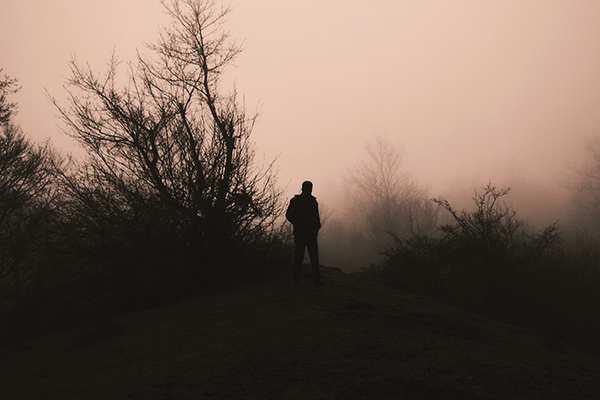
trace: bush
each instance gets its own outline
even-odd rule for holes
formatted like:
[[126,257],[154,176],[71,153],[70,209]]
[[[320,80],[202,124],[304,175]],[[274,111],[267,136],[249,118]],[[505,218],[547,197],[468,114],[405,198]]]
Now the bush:
[[379,265],[372,267],[372,271],[397,287],[409,291],[447,298],[458,304],[495,317],[516,322],[527,318],[527,309],[537,309],[536,301],[544,296],[540,293],[557,274],[565,258],[561,245],[561,238],[556,223],[539,232],[531,233],[526,230],[524,221],[517,218],[514,210],[499,201],[510,189],[497,189],[489,184],[482,194],[477,194],[473,199],[476,207],[474,211],[455,211],[446,200],[432,200],[452,215],[453,223],[439,226],[439,236],[414,235],[404,240],[395,238],[395,245],[384,253],[387,259]]
[[562,236],[555,223],[538,232],[528,232],[523,220],[517,218],[515,211],[499,201],[510,189],[498,190],[489,184],[482,194],[474,196],[475,210],[457,212],[445,200],[433,200],[451,215],[453,222],[439,227],[439,234],[435,236],[414,235],[405,239],[394,238],[395,245],[386,251],[384,262],[371,266],[371,271],[389,285],[408,292],[430,295],[503,321],[531,327],[550,339],[565,341],[593,354],[600,355],[600,344],[597,339],[600,334],[600,311],[597,306],[600,299],[600,253],[591,245],[578,241],[575,247],[567,249],[562,242]]

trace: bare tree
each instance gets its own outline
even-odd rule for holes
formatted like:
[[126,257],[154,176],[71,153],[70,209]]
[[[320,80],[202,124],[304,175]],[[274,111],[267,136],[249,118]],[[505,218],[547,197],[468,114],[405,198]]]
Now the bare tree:
[[587,235],[593,237],[597,240],[600,233],[600,136],[597,135],[590,138],[587,144],[588,155],[583,165],[577,172],[577,174],[570,184],[572,193],[573,213],[578,225],[580,229],[587,231]]
[[426,190],[418,185],[403,168],[402,151],[384,138],[378,137],[366,143],[366,157],[353,168],[346,178],[346,206],[335,214],[324,228],[322,237],[325,244],[323,248],[324,260],[338,264],[350,269],[361,269],[381,259],[381,252],[394,243],[393,237],[404,238],[413,234],[430,234],[436,229],[438,209],[430,199]]
[[[16,103],[8,102],[7,96],[11,94],[16,93],[20,88],[17,84],[17,79],[9,77],[8,75],[4,75],[4,77],[0,78],[0,125],[3,125],[9,122],[12,116],[16,113],[17,105]],[[0,69],[0,73],[3,71]]]
[[359,163],[349,176],[350,191],[348,195],[353,202],[357,211],[364,217],[365,229],[365,234],[375,241],[382,241],[389,232],[402,237],[414,233],[430,233],[435,229],[437,217],[437,210],[429,200],[426,190],[419,186],[402,167],[402,151],[393,145],[386,139],[379,137],[372,142],[366,143],[367,159]]
[[253,145],[250,139],[256,116],[247,116],[235,89],[224,94],[220,86],[222,74],[241,51],[241,46],[231,39],[224,26],[229,9],[212,0],[174,0],[163,4],[173,23],[163,29],[157,41],[148,46],[153,55],[138,54],[136,64],[129,63],[128,85],[120,86],[118,72],[119,63],[113,54],[107,73],[102,76],[94,74],[90,69],[72,61],[69,85],[69,108],[62,107],[54,101],[67,125],[67,132],[86,148],[90,157],[87,167],[66,178],[66,186],[79,203],[99,212],[96,194],[103,189],[107,207],[114,216],[116,208],[129,217],[146,213],[147,218],[157,218],[166,225],[163,230],[178,236],[193,252],[224,253],[226,247],[239,246],[269,232],[280,211],[279,194],[270,164],[262,165],[255,162]]

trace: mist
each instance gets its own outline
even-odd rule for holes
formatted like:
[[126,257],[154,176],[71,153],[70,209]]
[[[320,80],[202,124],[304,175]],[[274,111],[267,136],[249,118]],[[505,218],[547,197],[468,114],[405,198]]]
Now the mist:
[[368,7],[356,2],[323,5],[315,1],[283,6],[270,3],[269,12],[253,6],[252,20],[245,20],[246,10],[242,4],[236,11],[232,25],[247,47],[234,74],[239,89],[263,83],[247,93],[247,104],[261,104],[261,114],[254,136],[259,149],[269,157],[278,156],[279,179],[289,197],[299,192],[302,180],[313,180],[315,196],[330,215],[324,226],[323,241],[331,224],[353,224],[347,191],[347,178],[355,166],[366,158],[365,143],[377,137],[386,137],[391,145],[403,150],[402,168],[432,197],[447,198],[457,209],[470,208],[475,191],[489,184],[512,189],[504,199],[535,231],[556,222],[565,230],[573,228],[570,185],[587,156],[587,140],[600,127],[600,80],[596,73],[600,60],[595,49],[600,31],[594,20],[600,9],[594,2],[504,2],[500,3],[427,1],[423,2],[382,2]]
[[[396,146],[389,137],[374,137],[365,141],[362,159],[346,170],[340,180],[342,184],[335,189],[330,186],[323,188],[321,205],[324,217],[321,239],[324,255],[322,259],[326,265],[339,265],[346,271],[359,271],[384,260],[383,252],[394,246],[394,237],[402,239],[413,233],[437,235],[439,226],[452,222],[452,216],[435,204],[433,200],[447,200],[457,212],[470,212],[474,210],[476,197],[485,191],[486,186],[490,185],[499,189],[507,189],[508,193],[502,197],[501,204],[509,207],[531,232],[556,224],[566,238],[573,239],[578,235],[595,229],[588,215],[583,222],[577,211],[582,205],[576,199],[581,193],[580,183],[588,171],[582,166],[593,161],[589,149],[584,150],[578,166],[568,167],[542,179],[518,171],[517,165],[487,176],[475,175],[435,185],[421,179],[406,167],[406,152],[404,147]],[[386,162],[374,163],[366,149],[382,140],[382,146],[398,153],[398,169],[395,174],[397,179],[392,179],[399,192],[400,203],[410,197],[411,192],[418,191],[421,203],[417,205],[400,207],[397,212],[405,215],[405,220],[380,228],[382,234],[377,241],[365,247],[364,242],[369,234],[369,214],[374,201],[360,201],[364,194],[353,184],[358,168],[365,163],[370,163],[375,175]],[[431,212],[435,217],[426,229],[413,230],[415,222],[411,214],[424,205],[432,208]]]
[[[367,6],[361,2],[297,2],[257,1],[236,6],[228,21],[228,30],[246,48],[229,74],[250,110],[261,109],[254,135],[258,149],[269,159],[278,156],[281,183],[287,185],[290,196],[302,180],[311,178],[317,187],[341,187],[341,176],[361,158],[365,140],[376,135],[390,136],[394,144],[405,148],[405,168],[435,192],[443,192],[463,182],[482,182],[503,180],[506,173],[517,173],[535,182],[552,185],[581,156],[584,139],[598,129],[600,98],[600,57],[596,51],[600,30],[595,17],[600,14],[600,5],[594,1],[557,2],[535,1],[505,1],[501,3],[424,1],[404,2],[387,1]],[[159,2],[109,2],[89,8],[74,1],[64,0],[47,5],[31,1],[3,3],[1,47],[4,72],[18,78],[23,88],[17,100],[20,105],[19,119],[27,133],[41,140],[48,136],[66,150],[73,146],[61,132],[53,109],[46,98],[45,89],[55,96],[65,96],[62,87],[72,55],[101,71],[113,49],[124,64],[156,36],[157,28],[167,22]]]
[[598,15],[598,6],[588,2],[549,4],[542,2],[505,2],[501,4],[425,2],[394,3],[365,7],[352,2],[342,8],[304,3],[277,17],[258,13],[255,23],[258,40],[249,35],[245,43],[250,51],[255,46],[262,62],[255,64],[249,58],[237,79],[239,87],[252,80],[266,83],[250,95],[261,101],[263,113],[256,137],[259,147],[269,154],[280,154],[282,182],[301,181],[306,176],[329,187],[360,159],[365,140],[376,135],[390,136],[395,145],[404,147],[406,168],[419,180],[441,193],[458,182],[498,180],[511,169],[534,181],[554,184],[556,177],[579,157],[583,139],[598,127],[599,81],[595,73],[600,63],[594,50],[598,31],[591,16]]

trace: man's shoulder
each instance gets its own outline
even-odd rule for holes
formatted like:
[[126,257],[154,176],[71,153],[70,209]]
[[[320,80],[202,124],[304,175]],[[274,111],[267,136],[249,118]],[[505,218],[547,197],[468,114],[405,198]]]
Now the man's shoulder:
[[289,201],[292,202],[317,202],[316,197],[312,196],[314,195],[305,196],[307,195],[297,194]]

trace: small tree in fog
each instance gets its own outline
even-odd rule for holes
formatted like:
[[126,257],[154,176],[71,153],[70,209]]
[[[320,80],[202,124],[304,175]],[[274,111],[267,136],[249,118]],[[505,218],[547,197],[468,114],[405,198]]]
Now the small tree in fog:
[[382,137],[366,143],[366,158],[351,170],[346,179],[346,193],[347,208],[336,213],[329,225],[324,228],[324,239],[327,243],[323,246],[324,258],[329,258],[347,268],[361,268],[378,261],[381,252],[392,243],[392,236],[405,237],[413,233],[429,233],[435,229],[438,210],[428,198],[428,193],[415,182],[403,168],[401,150]]
[[[16,112],[17,104],[12,102],[9,102],[7,96],[11,94],[16,93],[19,89],[16,78],[12,78],[7,75],[2,76],[4,77],[0,77],[0,125],[4,125],[8,123],[11,119],[12,115]],[[0,69],[0,73],[3,71]]]
[[195,262],[221,254],[229,255],[268,233],[280,211],[277,191],[270,165],[263,167],[255,163],[253,145],[249,140],[256,117],[247,115],[234,89],[228,93],[221,90],[221,78],[226,68],[239,55],[241,48],[223,28],[229,9],[212,0],[174,0],[162,3],[173,21],[149,47],[153,56],[138,55],[137,63],[129,65],[128,83],[122,87],[117,73],[118,64],[114,55],[106,74],[101,76],[73,61],[69,84],[70,104],[68,108],[57,105],[68,128],[68,132],[86,148],[90,157],[87,166],[65,179],[82,221],[88,220],[90,229],[97,229],[100,222],[110,220],[102,229],[109,230],[120,221],[128,221],[130,246],[137,246],[147,237],[146,252],[165,243],[176,243],[179,248],[167,263],[188,257]]
[[364,234],[372,240],[378,242],[383,241],[391,232],[397,236],[402,237],[412,233],[428,233],[434,231],[437,218],[437,210],[428,198],[427,191],[418,185],[403,168],[402,150],[391,144],[387,139],[377,138],[372,142],[367,142],[366,146],[367,158],[358,164],[350,174],[348,179],[349,185],[348,195],[358,213],[362,216],[364,225]]
[[586,231],[587,235],[599,240],[600,228],[600,136],[596,135],[589,139],[587,148],[588,156],[583,166],[577,171],[577,175],[571,185],[572,190],[573,212],[579,227]]

